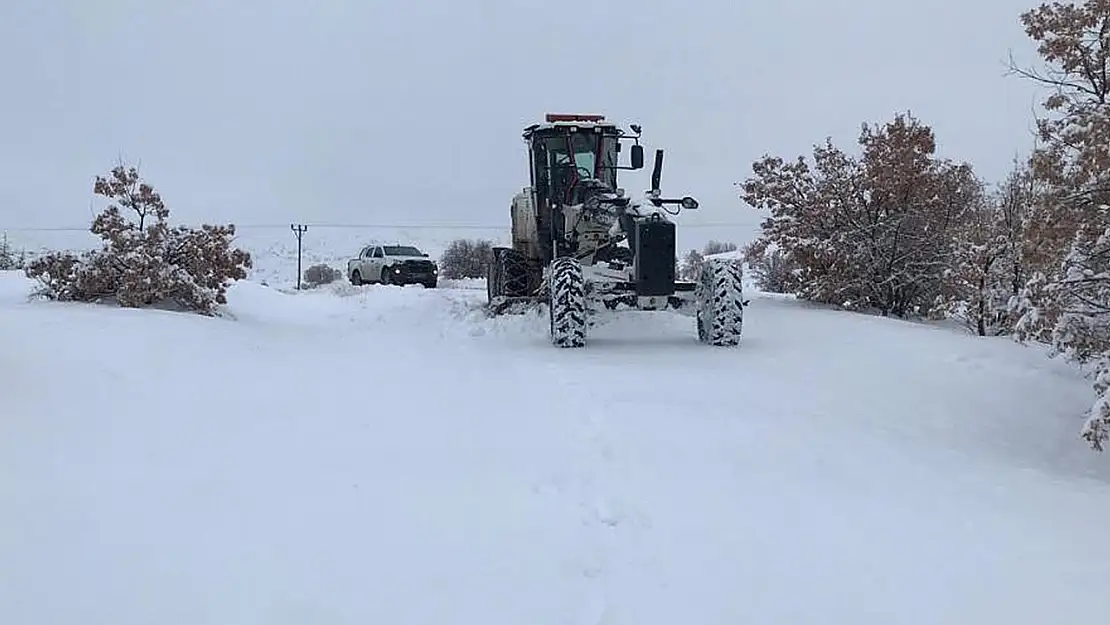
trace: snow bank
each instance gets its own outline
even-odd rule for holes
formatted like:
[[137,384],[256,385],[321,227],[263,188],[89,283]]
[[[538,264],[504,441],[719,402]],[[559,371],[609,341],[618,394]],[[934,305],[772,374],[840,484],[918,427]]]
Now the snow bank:
[[743,260],[743,250],[733,250],[731,251],[723,252],[707,255],[703,258],[709,259],[712,258],[730,260]]
[[29,278],[27,278],[22,270],[0,270],[0,306],[17,303],[25,302],[37,286],[37,282]]

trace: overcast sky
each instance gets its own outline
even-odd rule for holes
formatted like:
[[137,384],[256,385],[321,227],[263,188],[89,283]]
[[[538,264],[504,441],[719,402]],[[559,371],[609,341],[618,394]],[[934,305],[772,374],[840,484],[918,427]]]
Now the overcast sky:
[[[617,121],[643,124],[649,160],[656,146],[667,149],[662,189],[670,195],[695,194],[704,207],[690,222],[757,223],[761,216],[738,200],[734,187],[763,152],[794,156],[827,136],[851,148],[863,121],[884,121],[908,109],[935,128],[943,155],[972,161],[988,179],[1002,178],[1017,151],[1029,150],[1036,90],[1020,78],[1003,76],[1009,50],[1031,62],[1034,56],[1017,19],[1031,0],[708,0],[526,1],[392,0],[0,0],[0,228],[86,226],[93,178],[122,158],[139,162],[180,221],[507,225],[510,197],[528,182],[520,130],[550,111],[602,113]],[[647,186],[647,171],[627,175],[622,184],[637,194]]]

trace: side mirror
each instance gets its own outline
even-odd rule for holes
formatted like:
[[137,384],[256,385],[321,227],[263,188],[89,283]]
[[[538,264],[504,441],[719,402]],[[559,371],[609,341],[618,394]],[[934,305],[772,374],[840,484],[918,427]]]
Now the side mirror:
[[644,166],[644,150],[642,145],[635,144],[631,146],[631,168],[635,170],[642,169]]
[[429,257],[429,254],[427,253],[422,253],[421,256],[424,257]]
[[681,204],[682,208],[689,210],[693,210],[698,208],[699,204],[695,198],[688,196],[686,196],[681,199]]

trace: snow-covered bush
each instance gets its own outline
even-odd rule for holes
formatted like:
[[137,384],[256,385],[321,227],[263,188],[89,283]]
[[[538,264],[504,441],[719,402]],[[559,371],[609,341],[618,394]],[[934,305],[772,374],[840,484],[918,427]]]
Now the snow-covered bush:
[[799,270],[796,263],[791,260],[788,255],[776,246],[757,241],[744,246],[743,259],[747,263],[756,285],[762,291],[772,293],[789,293],[791,289],[791,280],[797,276]]
[[[1101,451],[1110,437],[1110,322],[1110,226],[1095,236],[1082,232],[1078,233],[1059,275],[1045,282],[1040,274],[1041,284],[1030,282],[1021,299],[1025,313],[1020,320],[1018,338],[1023,340],[1044,324],[1042,317],[1047,313],[1052,314],[1051,339],[1054,355],[1060,355],[1079,363],[1093,365],[1096,398],[1081,434],[1094,449]],[[1103,220],[1110,216],[1110,206],[1102,206]]]
[[309,288],[313,288],[332,283],[342,277],[343,273],[339,270],[332,267],[322,263],[311,266],[304,272],[304,282]]
[[697,250],[692,249],[687,252],[678,268],[677,272],[680,279],[694,281],[700,276],[701,269],[704,264],[704,255]]
[[6,235],[0,236],[0,270],[7,270],[20,269],[24,268],[26,261],[26,252],[21,250],[18,254],[10,245]]
[[689,250],[677,264],[677,276],[684,280],[697,280],[706,257],[717,254],[735,251],[739,248],[735,243],[711,240],[700,250]]
[[96,177],[93,193],[114,201],[93,220],[90,231],[103,239],[102,248],[80,254],[52,251],[32,261],[25,269],[26,274],[42,284],[41,295],[61,301],[112,301],[123,307],[169,307],[212,315],[218,305],[226,303],[226,291],[232,281],[244,278],[252,263],[249,253],[231,246],[235,226],[204,225],[197,229],[167,224],[169,212],[155,188],[141,180],[137,169],[119,165],[106,177]]
[[492,258],[492,252],[493,242],[488,240],[457,239],[450,243],[443,254],[439,262],[439,276],[448,279],[473,278],[486,278],[488,268]]

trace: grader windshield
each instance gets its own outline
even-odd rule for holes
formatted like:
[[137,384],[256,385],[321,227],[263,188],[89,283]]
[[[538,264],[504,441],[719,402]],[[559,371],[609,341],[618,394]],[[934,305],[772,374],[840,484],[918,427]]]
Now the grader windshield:
[[610,188],[615,187],[615,172],[614,167],[617,163],[617,138],[593,132],[575,132],[549,137],[544,142],[547,154],[547,166],[557,177],[594,178]]
[[613,134],[596,132],[591,128],[584,128],[573,131],[565,127],[557,127],[536,132],[532,138],[532,146],[537,186],[540,195],[563,204],[573,204],[583,200],[579,197],[584,189],[599,184],[610,189],[616,189],[616,166],[618,162],[618,138]]

